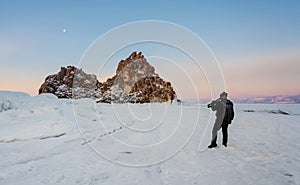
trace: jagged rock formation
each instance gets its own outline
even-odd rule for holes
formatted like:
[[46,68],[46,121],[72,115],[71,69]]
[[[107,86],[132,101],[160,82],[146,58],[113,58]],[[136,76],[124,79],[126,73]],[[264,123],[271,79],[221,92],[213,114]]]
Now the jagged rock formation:
[[41,86],[39,90],[39,94],[44,93],[51,93],[55,95],[59,98],[96,98],[98,93],[94,90],[96,89],[100,86],[101,86],[100,82],[98,82],[96,75],[88,74],[87,74],[81,70],[83,69],[77,69],[77,68],[73,66],[69,66],[66,68],[61,66],[61,70],[56,74],[47,76],[45,80],[45,81]]
[[56,74],[48,76],[45,81],[41,86],[38,93],[52,93],[61,98],[92,98],[99,102],[109,103],[113,102],[118,103],[136,103],[159,102],[172,101],[176,96],[176,94],[172,87],[170,82],[166,82],[155,73],[155,68],[149,64],[142,54],[142,53],[133,52],[128,58],[119,62],[116,72],[116,75],[106,80],[106,82],[100,83],[95,75],[87,74],[81,70],[73,66],[69,66],[66,68],[62,67],[60,72]]

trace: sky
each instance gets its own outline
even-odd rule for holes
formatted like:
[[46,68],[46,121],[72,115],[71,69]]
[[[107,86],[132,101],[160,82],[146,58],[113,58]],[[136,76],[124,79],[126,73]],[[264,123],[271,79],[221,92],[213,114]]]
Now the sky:
[[[57,73],[61,66],[74,65],[79,67],[82,58],[91,44],[98,38],[108,33],[117,27],[136,21],[153,20],[168,22],[182,27],[197,35],[207,46],[216,58],[223,76],[225,87],[231,97],[245,97],[300,94],[300,8],[300,1],[280,1],[276,0],[252,1],[134,1],[112,1],[54,0],[48,1],[18,0],[0,0],[0,63],[1,67],[0,80],[0,90],[19,91],[26,92],[32,95],[37,95],[38,89],[47,75]],[[187,57],[166,46],[150,43],[142,45],[136,44],[121,50],[111,60],[97,75],[100,81],[112,76],[120,60],[125,58],[134,50],[142,51],[149,63],[153,65],[161,76],[172,82],[178,94],[184,99],[208,98],[211,89],[214,85],[212,77],[208,78],[203,71],[195,69]],[[179,37],[185,41],[185,36],[174,35],[174,39]],[[197,89],[198,94],[192,92],[193,87]],[[128,37],[128,33],[124,33],[124,37]],[[88,73],[93,72],[86,68]],[[113,39],[121,39],[117,37]]]

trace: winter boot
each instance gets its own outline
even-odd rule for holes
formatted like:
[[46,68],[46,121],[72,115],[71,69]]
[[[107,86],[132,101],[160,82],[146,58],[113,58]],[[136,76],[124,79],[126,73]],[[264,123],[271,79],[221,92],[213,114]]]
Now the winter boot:
[[212,144],[208,146],[208,148],[212,148],[217,147],[217,144],[213,143]]

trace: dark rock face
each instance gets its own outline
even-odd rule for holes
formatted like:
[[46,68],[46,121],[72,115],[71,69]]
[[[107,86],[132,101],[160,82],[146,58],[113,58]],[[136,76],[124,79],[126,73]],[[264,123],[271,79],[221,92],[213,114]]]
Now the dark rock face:
[[136,101],[139,102],[163,102],[171,100],[173,100],[176,94],[172,87],[170,82],[166,82],[158,76],[153,76],[151,77],[147,77],[143,78],[134,84],[135,85],[131,88],[130,93],[132,93],[136,95]]
[[106,80],[106,82],[100,83],[95,75],[87,74],[81,70],[73,66],[69,66],[66,68],[62,67],[58,73],[53,75],[49,75],[39,89],[39,94],[44,93],[52,93],[61,98],[94,98],[97,102],[112,103],[110,102],[119,103],[139,103],[172,101],[176,96],[176,94],[172,87],[170,82],[166,82],[155,73],[155,68],[149,64],[142,54],[142,53],[133,52],[128,58],[119,62],[116,72],[116,75]]
[[47,76],[45,80],[45,81],[41,86],[39,90],[39,94],[44,93],[51,93],[55,95],[59,98],[93,98],[95,97],[97,93],[95,91],[100,84],[97,79],[96,75],[87,74],[80,69],[75,68],[77,67],[71,66],[66,67],[68,68],[62,67],[61,66],[61,70],[56,74]]

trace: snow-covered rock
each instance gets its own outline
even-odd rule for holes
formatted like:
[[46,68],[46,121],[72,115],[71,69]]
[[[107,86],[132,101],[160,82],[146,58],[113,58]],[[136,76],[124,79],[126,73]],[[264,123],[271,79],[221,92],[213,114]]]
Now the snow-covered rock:
[[176,98],[176,94],[170,82],[166,82],[155,72],[155,68],[149,64],[142,54],[142,53],[133,52],[129,57],[119,62],[116,73],[112,78],[108,78],[105,82],[102,83],[98,81],[96,75],[86,74],[82,69],[78,69],[74,66],[62,67],[58,73],[53,75],[49,75],[39,89],[39,94],[44,93],[51,93],[55,95],[59,98],[72,98],[76,99],[81,98],[91,98],[97,100],[97,102],[112,103],[110,102],[119,103],[138,103],[161,102],[171,101]]
[[55,95],[59,98],[94,98],[98,95],[96,91],[95,91],[99,85],[96,75],[88,74],[87,74],[81,69],[79,69],[73,66],[67,66],[66,68],[61,66],[61,70],[56,74],[47,76],[45,80],[45,81],[41,86],[39,90],[39,94],[44,93],[51,93]]

